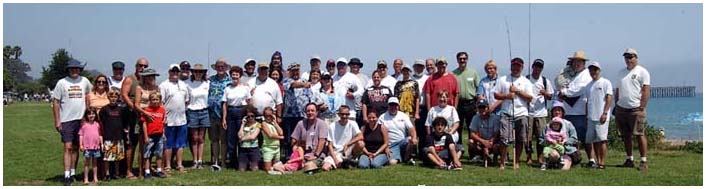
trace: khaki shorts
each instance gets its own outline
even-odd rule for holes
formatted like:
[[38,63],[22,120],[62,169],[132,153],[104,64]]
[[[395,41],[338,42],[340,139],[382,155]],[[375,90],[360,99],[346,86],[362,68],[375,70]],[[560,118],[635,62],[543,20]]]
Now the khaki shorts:
[[531,141],[534,139],[538,139],[540,133],[538,132],[542,132],[544,131],[547,124],[547,117],[531,117],[530,115],[528,122],[527,135],[532,137],[528,139]]
[[628,133],[632,133],[632,135],[640,136],[644,135],[644,132],[646,124],[646,111],[637,111],[634,109],[626,109],[616,105],[615,110],[615,120],[621,135]]

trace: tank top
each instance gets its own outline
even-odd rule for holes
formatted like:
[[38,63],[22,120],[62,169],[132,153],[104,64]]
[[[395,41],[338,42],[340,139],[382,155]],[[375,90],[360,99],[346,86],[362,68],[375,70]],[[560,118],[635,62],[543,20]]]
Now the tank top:
[[[265,134],[264,129],[261,130],[261,131],[263,138],[263,146],[273,146],[275,147],[279,146],[279,139],[277,139],[271,138]],[[268,127],[270,131],[276,133],[277,131],[274,125],[273,125],[269,123],[263,122],[261,126],[264,127]]]
[[134,99],[137,87],[141,82],[141,80],[137,79],[138,78],[134,75],[131,75],[127,77],[130,78],[131,78],[132,81],[128,95],[131,99]]
[[154,92],[159,92],[158,88],[154,90],[149,90],[143,89],[142,92],[140,99],[139,107],[143,109],[148,107],[149,103],[149,95]]
[[373,153],[377,151],[384,143],[380,125],[379,125],[374,129],[370,130],[372,129],[370,127],[366,127],[364,132],[363,135],[364,139],[365,147],[367,151]]

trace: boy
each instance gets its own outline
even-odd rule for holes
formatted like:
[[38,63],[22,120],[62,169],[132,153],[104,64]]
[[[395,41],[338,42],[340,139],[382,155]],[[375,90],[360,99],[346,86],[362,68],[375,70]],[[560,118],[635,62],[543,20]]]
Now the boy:
[[160,93],[156,92],[149,95],[149,106],[144,110],[153,116],[153,121],[149,121],[144,115],[140,118],[143,123],[143,140],[146,145],[143,154],[145,174],[144,175],[144,179],[151,179],[150,169],[151,159],[152,155],[156,156],[157,171],[155,175],[161,178],[165,178],[166,174],[162,170],[162,157],[164,133],[164,123],[166,114],[165,110],[161,105],[161,97]]
[[432,123],[434,127],[434,132],[428,135],[427,141],[429,141],[427,145],[426,152],[428,158],[435,164],[440,168],[444,169],[442,168],[457,170],[462,170],[460,161],[457,155],[456,148],[451,135],[445,132],[445,129],[448,123],[445,118],[441,117],[436,117]]
[[[117,88],[113,88],[108,93],[108,98],[111,103],[104,107],[99,113],[99,119],[101,123],[103,131],[103,135],[104,171],[106,173],[105,180],[117,179],[118,166],[117,162],[123,160],[125,156],[124,140],[128,132],[127,116],[131,112],[124,106],[121,107],[118,103],[120,92]],[[110,167],[112,163],[114,172],[111,178]]]
[[[592,168],[605,169],[605,164],[604,160],[607,154],[607,142],[609,119],[608,112],[611,112],[611,102],[613,90],[611,82],[601,76],[601,68],[599,62],[594,62],[588,67],[592,80],[585,89],[584,94],[588,98],[587,111],[588,125],[586,135],[586,144],[592,144],[594,149],[597,162]],[[590,157],[590,158],[592,162],[594,157]]]

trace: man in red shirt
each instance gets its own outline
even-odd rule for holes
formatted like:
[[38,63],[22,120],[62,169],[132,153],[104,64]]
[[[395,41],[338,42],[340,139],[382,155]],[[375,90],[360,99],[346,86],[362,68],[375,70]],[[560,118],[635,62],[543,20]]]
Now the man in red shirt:
[[458,83],[455,76],[453,74],[446,72],[447,63],[446,59],[442,57],[436,60],[436,68],[437,72],[429,77],[424,86],[425,98],[427,109],[431,109],[431,107],[438,105],[437,93],[441,91],[448,91],[450,96],[448,104],[457,107],[459,99],[459,92]]

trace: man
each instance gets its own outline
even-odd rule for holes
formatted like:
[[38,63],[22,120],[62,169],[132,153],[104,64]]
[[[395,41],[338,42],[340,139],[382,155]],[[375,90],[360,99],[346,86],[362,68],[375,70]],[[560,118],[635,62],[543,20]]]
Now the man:
[[338,112],[340,120],[330,125],[327,137],[328,144],[327,146],[329,154],[324,160],[322,168],[324,171],[328,171],[332,169],[340,168],[345,160],[349,160],[356,159],[362,150],[363,146],[360,145],[359,141],[362,141],[363,137],[358,125],[354,121],[349,121],[347,117],[350,113],[350,107],[343,105],[339,108]]
[[648,170],[647,159],[647,139],[644,132],[646,121],[646,108],[650,95],[650,74],[645,68],[638,64],[638,54],[635,49],[629,48],[623,54],[624,60],[626,64],[626,69],[619,70],[619,81],[615,96],[616,96],[616,104],[615,111],[616,123],[622,135],[627,157],[622,167],[634,167],[632,151],[633,145],[633,135],[637,138],[640,155],[641,156],[639,170],[644,171]]
[[426,70],[427,72],[426,74],[430,76],[435,73],[436,73],[436,68],[435,66],[436,62],[434,58],[427,58],[425,61]]
[[[396,86],[397,79],[387,74],[387,65],[385,61],[380,59],[377,63],[377,67],[376,71],[378,71],[380,75],[381,79],[381,85],[389,88],[392,89]],[[366,86],[369,87],[373,84],[372,80],[369,80]]]
[[[587,69],[585,69],[585,63],[588,59],[583,51],[576,51],[573,56],[568,58],[572,63],[573,72],[577,73],[574,78],[566,78],[570,81],[566,87],[561,89],[558,96],[564,103],[564,107],[566,114],[564,118],[572,123],[576,130],[579,141],[585,142],[585,136],[587,129],[586,106],[587,98],[581,92],[592,79]],[[595,168],[597,166],[594,159],[595,155],[590,144],[584,144],[584,148],[589,160],[587,167],[591,167]]]
[[70,59],[67,64],[67,68],[68,76],[58,81],[53,91],[53,113],[55,129],[61,136],[61,140],[64,145],[63,161],[64,165],[64,185],[69,186],[74,180],[78,156],[79,137],[78,132],[81,127],[81,121],[87,108],[86,97],[93,87],[88,79],[79,75],[84,66],[78,60]]
[[408,115],[398,111],[399,107],[399,100],[395,97],[388,98],[388,111],[382,114],[378,119],[378,123],[387,127],[389,139],[389,150],[387,153],[390,158],[389,163],[390,165],[394,165],[400,162],[404,162],[409,161],[412,147],[417,145],[418,143],[417,135],[415,129],[410,120]]
[[441,91],[448,91],[450,96],[448,104],[452,106],[457,107],[459,99],[459,92],[458,83],[455,76],[447,72],[446,71],[447,61],[442,57],[436,60],[436,68],[437,72],[428,78],[428,79],[424,86],[425,100],[427,102],[426,107],[429,110],[434,106],[438,105],[438,98],[437,94]]
[[[458,66],[453,72],[458,82],[459,87],[459,94],[456,108],[461,116],[460,117],[458,130],[459,138],[463,138],[463,128],[467,127],[471,120],[470,120],[475,114],[476,91],[480,83],[480,77],[476,70],[469,67],[467,67],[469,57],[468,52],[457,52],[456,57]],[[458,140],[458,144],[462,146],[462,140]]]
[[308,103],[316,101],[313,93],[310,88],[310,83],[300,77],[300,65],[296,62],[289,65],[287,69],[291,76],[291,77],[285,79],[283,83],[285,90],[285,103],[283,119],[288,121],[283,122],[283,128],[285,139],[281,146],[284,151],[284,157],[288,157],[291,153],[291,146],[289,138],[297,123],[305,118],[305,111],[304,106]]
[[310,73],[314,71],[320,71],[321,59],[319,56],[312,56],[310,59],[310,71],[301,73],[301,78],[307,81],[310,81]]
[[541,75],[543,70],[544,62],[542,59],[535,59],[532,65],[532,74],[526,76],[533,85],[533,93],[536,95],[534,99],[529,105],[529,110],[528,114],[529,118],[528,123],[528,135],[530,142],[526,145],[527,161],[528,164],[532,164],[532,158],[531,158],[533,151],[532,140],[536,140],[537,160],[543,155],[541,151],[542,147],[539,143],[539,132],[543,132],[547,123],[548,112],[546,108],[548,100],[549,102],[554,92],[552,84],[547,78]]
[[402,68],[404,64],[402,60],[398,58],[394,60],[393,63],[394,74],[391,75],[394,79],[399,80],[403,79],[402,78]]
[[585,144],[593,145],[593,148],[596,154],[597,166],[598,169],[605,169],[605,158],[607,154],[607,147],[609,119],[611,117],[607,114],[611,111],[611,101],[613,90],[611,82],[606,79],[601,77],[601,65],[597,62],[593,62],[589,67],[589,72],[593,80],[588,84],[584,92],[588,99],[587,108],[588,127]]
[[191,70],[190,64],[188,61],[184,60],[185,61],[180,62],[179,68],[180,66],[180,71],[179,80],[184,81],[185,81],[190,78]]
[[[363,67],[363,63],[361,62],[359,58],[351,58],[350,62],[348,64],[351,73],[355,75],[359,80],[361,82],[362,86],[367,86],[367,81],[368,83],[369,79],[367,75],[360,72],[361,68]],[[361,99],[355,99],[356,104],[355,109],[355,113],[358,115],[365,115],[367,114],[362,114],[362,108]],[[363,120],[365,120],[362,118],[367,116],[357,116],[356,118],[356,122],[361,128],[364,124]]]
[[[423,95],[423,87],[429,76],[429,75],[424,73],[425,68],[425,64],[424,60],[417,59],[413,65],[413,69],[414,73],[411,76],[412,79],[417,82],[418,87],[420,96],[419,109],[419,116],[423,116],[427,115],[428,110],[426,110],[426,103],[425,99]],[[420,131],[419,136],[426,136],[426,130],[424,127],[424,119],[417,119],[414,124],[417,131]],[[427,142],[420,140],[421,143],[424,144]],[[422,137],[423,140],[426,137]]]
[[[177,169],[182,172],[186,171],[182,163],[183,157],[183,148],[187,146],[187,128],[186,107],[189,102],[190,96],[186,83],[181,80],[182,73],[181,75],[180,65],[172,64],[169,68],[169,78],[158,85],[162,98],[163,105],[166,111],[166,118],[164,130],[164,134],[166,137],[164,152],[165,158],[165,166],[168,171],[171,167],[171,162],[172,152],[176,150],[176,159]],[[182,61],[181,68],[184,65]]]
[[[129,106],[130,113],[126,116],[129,129],[126,142],[126,160],[125,165],[126,177],[129,179],[137,179],[132,172],[132,168],[134,156],[134,152],[138,145],[142,143],[139,139],[142,135],[140,135],[142,126],[138,124],[139,115],[137,111],[139,102],[134,102],[136,89],[141,83],[142,76],[139,74],[149,67],[149,61],[145,58],[138,58],[135,64],[135,73],[125,78],[122,83],[121,92],[121,98],[128,108]],[[138,166],[140,171],[138,171],[140,176],[143,174],[142,167],[143,163],[141,153],[138,152]]]
[[[334,88],[336,95],[344,97],[345,101],[345,105],[349,107],[355,107],[356,100],[361,98],[363,94],[364,90],[363,86],[359,79],[353,74],[349,74],[347,71],[347,60],[342,57],[336,60],[338,72],[333,78]],[[350,119],[355,121],[357,117],[355,112],[352,112],[349,118]]]
[[291,135],[291,143],[296,144],[300,141],[305,141],[304,148],[304,160],[309,161],[314,160],[321,157],[325,157],[326,154],[323,153],[329,128],[326,124],[324,120],[317,118],[317,108],[315,103],[309,103],[305,106],[306,114],[306,119],[302,120],[298,122],[296,127]]
[[477,107],[477,114],[473,117],[470,126],[469,124],[470,138],[468,142],[469,146],[469,154],[478,154],[482,155],[484,162],[484,166],[487,167],[491,153],[496,154],[492,161],[497,162],[497,155],[501,154],[500,151],[502,143],[499,143],[500,129],[500,121],[498,116],[491,114],[488,107],[489,105],[487,100],[479,100]]
[[244,69],[244,73],[240,78],[240,82],[243,83],[247,84],[251,80],[257,76],[255,72],[255,67],[256,61],[253,59],[249,58],[245,60]]
[[277,122],[281,124],[281,119],[283,112],[282,104],[283,100],[282,94],[279,89],[279,85],[272,79],[268,77],[268,64],[264,63],[260,63],[258,66],[258,76],[254,79],[249,81],[248,85],[253,88],[252,95],[252,102],[258,112],[263,112],[265,107],[270,107],[274,109],[278,118],[281,118]]
[[326,67],[326,71],[321,73],[323,75],[327,73],[330,75],[334,75],[336,70],[336,64],[335,60],[331,59],[328,59],[327,62]]
[[[223,116],[222,111],[221,101],[223,97],[225,89],[228,85],[232,83],[232,78],[228,75],[227,71],[230,67],[224,58],[219,58],[216,63],[211,65],[212,69],[216,69],[216,74],[209,77],[209,86],[208,99],[210,120],[211,126],[209,129],[209,137],[211,141],[211,162],[213,162],[212,169],[214,171],[220,171],[222,165],[225,165],[226,159],[230,159],[231,166],[235,165],[234,158],[235,160],[234,153],[228,152],[228,146],[231,146],[235,147],[234,138],[230,140],[227,137],[227,130],[222,125]],[[231,154],[231,158],[226,158],[229,153]],[[229,145],[228,142],[232,143]]]
[[[499,100],[503,100],[501,112],[501,123],[503,128],[514,128],[515,138],[515,154],[513,159],[514,169],[519,168],[519,158],[522,152],[524,144],[528,144],[528,139],[526,135],[528,110],[528,103],[532,101],[534,97],[532,90],[532,85],[528,79],[521,75],[524,62],[521,58],[513,58],[511,61],[511,75],[501,77],[498,81],[498,85],[495,90],[495,97]],[[507,141],[503,141],[507,144]]]
[[[383,112],[387,111],[388,107],[388,99],[393,96],[392,90],[385,86],[381,85],[381,78],[380,76],[381,74],[379,70],[373,72],[372,82],[373,86],[366,88],[361,100],[362,108],[362,115],[368,115],[368,112],[373,108],[378,114],[382,114]],[[367,116],[362,116],[365,123],[369,122],[368,121]]]
[[[121,61],[116,61],[112,63],[112,76],[108,78],[109,87],[112,88],[116,88],[121,91],[122,86],[122,82],[123,82],[125,78],[123,76],[125,64]],[[121,99],[118,100],[121,101]]]

